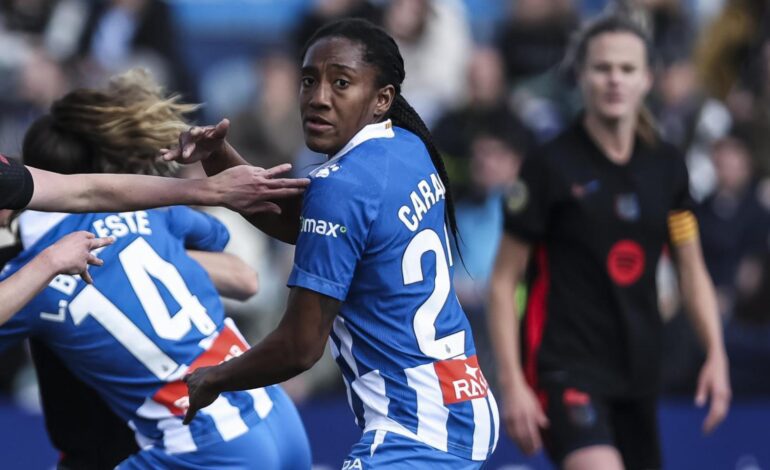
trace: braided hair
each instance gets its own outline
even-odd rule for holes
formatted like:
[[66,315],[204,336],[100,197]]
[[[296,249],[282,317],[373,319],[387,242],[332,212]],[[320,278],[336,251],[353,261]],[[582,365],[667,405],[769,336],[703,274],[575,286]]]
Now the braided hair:
[[426,124],[401,93],[401,86],[405,77],[404,62],[396,42],[386,31],[368,21],[360,19],[345,19],[325,25],[317,30],[304,46],[301,55],[302,60],[310,47],[321,39],[330,38],[344,38],[361,44],[363,48],[363,60],[377,69],[377,87],[392,85],[395,89],[396,95],[388,113],[383,117],[391,119],[394,125],[405,129],[417,135],[426,147],[433,163],[446,190],[446,204],[445,219],[455,240],[458,241],[458,232],[451,188],[448,174],[441,156]]

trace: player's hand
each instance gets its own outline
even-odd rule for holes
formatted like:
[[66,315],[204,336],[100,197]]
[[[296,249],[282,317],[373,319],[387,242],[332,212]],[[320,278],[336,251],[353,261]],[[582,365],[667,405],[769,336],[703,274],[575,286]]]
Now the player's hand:
[[505,398],[503,412],[503,420],[508,434],[525,454],[532,455],[542,448],[541,430],[548,427],[549,423],[533,390],[527,384],[514,385]]
[[709,412],[703,423],[703,434],[709,434],[724,420],[728,413],[731,399],[731,389],[729,380],[728,361],[724,353],[710,354],[703,365],[699,375],[695,399],[696,406],[703,407],[710,400]]
[[219,395],[219,392],[213,390],[210,384],[209,375],[216,367],[200,367],[190,374],[184,377],[184,381],[188,386],[189,405],[182,424],[187,425],[192,421],[199,410],[208,406],[216,400]]
[[306,178],[277,178],[292,169],[290,164],[282,164],[268,169],[245,165],[233,167],[209,178],[210,183],[221,200],[220,204],[230,209],[243,214],[268,213],[281,213],[280,206],[270,201],[300,196],[311,181]]
[[54,274],[62,274],[79,275],[86,282],[92,285],[93,281],[88,271],[88,265],[102,266],[104,262],[91,252],[97,249],[111,244],[116,240],[112,237],[96,238],[94,234],[86,231],[79,231],[67,235],[49,247],[43,252]]
[[224,152],[226,144],[225,140],[230,123],[228,119],[224,119],[214,126],[193,126],[188,131],[180,133],[178,146],[171,149],[160,149],[160,157],[167,161],[177,161],[181,163],[193,163],[207,158],[215,153]]

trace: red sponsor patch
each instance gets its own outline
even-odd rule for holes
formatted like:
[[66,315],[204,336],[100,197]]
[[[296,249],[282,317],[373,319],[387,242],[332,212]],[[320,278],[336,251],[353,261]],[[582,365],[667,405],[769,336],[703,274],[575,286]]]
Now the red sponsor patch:
[[584,406],[590,404],[590,396],[586,393],[573,388],[567,388],[563,394],[563,403],[567,406]]
[[488,392],[488,384],[478,364],[477,356],[474,355],[465,359],[457,359],[434,362],[434,368],[440,383],[441,388],[445,405],[453,404],[468,401],[473,399],[486,397]]
[[645,266],[645,254],[643,248],[636,242],[632,240],[621,240],[614,244],[610,250],[607,259],[607,270],[612,280],[618,285],[625,287],[632,285],[641,277],[644,272]]
[[[199,356],[189,367],[188,374],[198,368],[217,365],[240,355],[250,347],[241,340],[240,336],[226,325],[208,350]],[[165,406],[173,414],[177,416],[183,416],[189,404],[187,385],[183,381],[179,380],[167,384],[155,393],[153,400]]]

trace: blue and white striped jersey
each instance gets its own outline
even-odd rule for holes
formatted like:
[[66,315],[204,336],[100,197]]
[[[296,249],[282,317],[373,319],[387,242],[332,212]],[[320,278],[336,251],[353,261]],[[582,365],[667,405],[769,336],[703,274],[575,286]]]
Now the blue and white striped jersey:
[[140,446],[155,445],[170,453],[192,452],[209,444],[234,439],[267,416],[274,405],[264,389],[224,394],[195,418],[189,427],[181,424],[187,405],[187,386],[180,380],[187,372],[201,366],[215,365],[246,350],[248,346],[231,321],[225,318],[221,301],[206,271],[184,252],[186,248],[220,252],[229,240],[229,234],[223,225],[212,217],[185,207],[173,207],[166,209],[120,213],[66,214],[46,214],[29,211],[21,215],[20,223],[25,250],[7,265],[2,274],[3,278],[10,276],[43,250],[65,235],[78,230],[88,230],[99,236],[115,236],[117,242],[99,251],[105,266],[90,269],[95,284],[89,286],[77,277],[61,275],[0,329],[0,349],[31,335],[46,343],[74,374],[98,392],[109,406],[135,430]]
[[453,259],[444,220],[446,191],[425,147],[416,135],[385,122],[364,127],[337,155],[311,173],[311,184],[304,197],[300,231],[289,285],[303,287],[343,301],[329,341],[347,386],[350,404],[360,427],[366,431],[383,430],[411,437],[440,450],[474,460],[485,460],[494,449],[498,438],[498,409],[477,362],[470,326],[452,287]]

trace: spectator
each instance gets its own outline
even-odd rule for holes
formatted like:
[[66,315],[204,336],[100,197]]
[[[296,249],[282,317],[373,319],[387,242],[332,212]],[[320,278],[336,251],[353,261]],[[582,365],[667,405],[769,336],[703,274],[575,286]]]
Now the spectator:
[[432,125],[442,112],[455,106],[463,101],[466,93],[464,87],[466,70],[472,47],[472,37],[464,8],[460,0],[391,0],[384,13],[383,24],[385,28],[395,39],[401,51],[405,65],[407,77],[403,87],[403,93],[428,125]]

